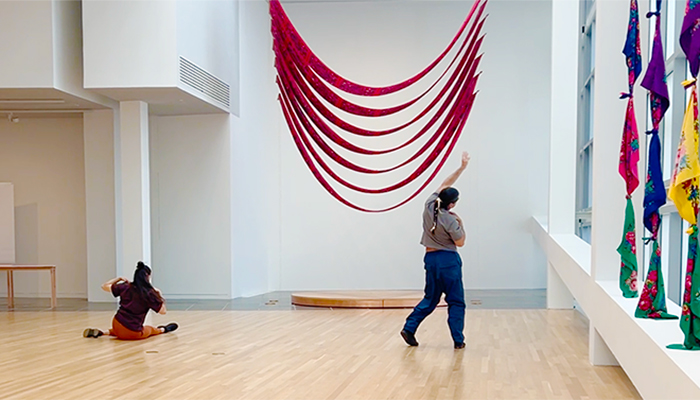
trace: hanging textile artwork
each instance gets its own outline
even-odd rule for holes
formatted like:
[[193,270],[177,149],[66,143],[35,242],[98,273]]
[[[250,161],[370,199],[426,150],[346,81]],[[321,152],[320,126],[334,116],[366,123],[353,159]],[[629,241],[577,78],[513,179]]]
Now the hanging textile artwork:
[[639,29],[639,20],[637,0],[630,0],[630,13],[627,36],[623,51],[626,57],[626,62],[628,69],[628,78],[629,92],[622,94],[621,99],[627,98],[628,100],[620,152],[619,171],[626,184],[626,208],[622,239],[617,250],[621,258],[621,267],[619,281],[619,285],[624,297],[629,298],[634,298],[638,296],[637,283],[637,274],[636,233],[634,209],[631,198],[633,192],[639,185],[638,167],[639,157],[639,142],[638,131],[634,109],[634,102],[633,95],[634,85],[642,71]]
[[680,37],[679,40],[680,46],[685,54],[689,64],[690,71],[693,77],[697,78],[700,67],[700,0],[688,0],[686,7],[684,19],[682,24]]
[[689,241],[681,319],[680,326],[685,335],[683,345],[670,345],[669,348],[681,349],[700,350],[700,302],[698,298],[700,290],[700,278],[697,274],[695,267],[698,255],[698,240],[697,217],[699,203],[700,165],[698,158],[698,106],[696,85],[694,80],[684,82],[684,86],[691,89],[690,97],[684,118],[683,125],[676,158],[674,172],[668,194],[669,198],[675,203],[680,216],[690,224]]
[[[690,224],[688,251],[680,327],[684,334],[684,343],[668,345],[669,349],[700,350],[700,269],[695,269],[698,259],[698,236],[697,217],[699,205],[700,175],[700,164],[698,152],[699,131],[697,89],[695,78],[682,84],[691,90],[690,97],[684,118],[676,159],[675,168],[668,195],[675,204],[681,217]],[[680,38],[680,45],[687,58],[692,76],[697,77],[700,66],[700,0],[689,0],[686,7]]]
[[647,132],[651,137],[649,145],[648,171],[643,202],[644,208],[644,224],[651,234],[652,251],[647,275],[635,314],[637,318],[674,319],[679,317],[667,313],[664,283],[661,266],[661,249],[658,242],[658,234],[661,223],[659,208],[666,203],[666,195],[661,168],[661,147],[658,132],[661,121],[670,103],[666,84],[665,63],[661,37],[660,11],[662,0],[656,0],[657,11],[648,13],[647,18],[656,17],[655,32],[652,50],[652,55],[641,86],[649,90],[649,100],[651,108],[652,130]]
[[[373,87],[357,84],[340,76],[323,63],[307,45],[291,22],[278,0],[270,0],[273,43],[281,108],[294,142],[304,161],[316,179],[329,194],[348,207],[365,212],[383,212],[398,208],[416,197],[436,176],[453,150],[469,116],[477,93],[478,69],[481,57],[479,51],[484,38],[481,33],[486,17],[484,11],[487,0],[477,0],[454,38],[444,51],[422,71],[407,80],[386,87]],[[448,64],[435,80],[420,94],[396,106],[385,108],[367,107],[345,99],[338,92],[364,97],[376,97],[400,92],[423,80],[444,61]],[[406,187],[427,172],[428,176],[420,186],[404,199],[388,207],[372,209],[355,204],[339,193],[327,179],[355,192],[370,194],[388,193]],[[381,188],[367,188],[348,181],[331,167],[337,165],[359,174],[380,174],[395,171],[412,163],[417,164],[409,175],[395,183]],[[394,115],[421,101],[428,103],[421,111],[412,113],[409,119],[391,128],[376,130],[360,127],[342,118],[334,109],[353,115],[372,118]],[[408,148],[413,143],[419,148],[409,157],[394,166],[383,168],[372,168],[352,162],[333,148],[340,147],[346,151],[367,156],[384,155]],[[415,128],[416,132],[393,147],[381,149],[370,149],[345,139],[350,135],[373,138],[386,136],[403,131],[407,128]],[[450,61],[445,59],[454,48],[456,53]],[[421,122],[428,115],[429,120]]]

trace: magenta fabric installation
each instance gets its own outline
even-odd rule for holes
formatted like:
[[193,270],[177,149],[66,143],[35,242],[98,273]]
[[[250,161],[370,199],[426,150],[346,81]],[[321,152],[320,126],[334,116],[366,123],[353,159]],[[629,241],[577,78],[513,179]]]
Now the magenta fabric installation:
[[[482,31],[486,16],[484,10],[488,0],[477,0],[455,36],[441,54],[423,70],[406,80],[384,87],[374,87],[358,84],[342,77],[333,71],[318,58],[302,38],[286,14],[279,0],[270,0],[271,27],[281,108],[295,144],[306,165],[325,190],[343,204],[356,210],[366,212],[382,212],[396,209],[416,197],[435,177],[447,160],[460,136],[473,106],[477,92],[476,87],[480,74],[478,68],[482,57],[479,52],[483,41]],[[406,198],[391,206],[381,209],[370,209],[351,202],[343,197],[331,184],[333,182],[353,191],[366,194],[379,194],[391,192],[405,187],[420,178],[426,180]],[[389,168],[372,168],[350,161],[332,147],[337,146],[352,153],[373,156],[388,154],[404,149],[422,138],[425,142],[404,160]],[[336,168],[340,167],[360,174],[381,174],[397,170],[414,162],[417,164],[406,177],[393,184],[379,188],[362,187],[341,177]],[[429,87],[416,96],[392,107],[380,108],[368,107],[343,98],[340,93],[366,97],[376,97],[400,92],[418,83],[424,84]],[[405,110],[410,116],[408,120],[388,129],[376,130],[360,127],[341,118],[342,113],[371,118],[393,115]],[[399,133],[411,127],[415,132],[388,148],[372,149],[352,143],[347,134],[360,137],[380,137]],[[411,114],[410,107],[424,99],[430,103]],[[433,82],[424,80],[435,69],[433,76],[440,74]],[[446,63],[442,71],[435,68]],[[453,52],[452,59],[446,57]]]

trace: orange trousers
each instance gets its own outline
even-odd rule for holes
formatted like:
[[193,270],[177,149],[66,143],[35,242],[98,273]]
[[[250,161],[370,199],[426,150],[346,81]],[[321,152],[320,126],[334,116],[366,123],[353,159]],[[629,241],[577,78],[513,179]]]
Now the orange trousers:
[[143,329],[140,331],[133,331],[125,327],[115,318],[113,318],[112,325],[112,329],[109,330],[109,336],[115,336],[119,339],[124,340],[136,340],[145,339],[151,336],[158,335],[162,333],[160,329],[150,326],[143,326]]

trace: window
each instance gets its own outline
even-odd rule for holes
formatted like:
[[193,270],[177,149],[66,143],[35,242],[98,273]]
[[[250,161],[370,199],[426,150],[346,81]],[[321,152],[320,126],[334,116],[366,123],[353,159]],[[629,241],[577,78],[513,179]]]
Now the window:
[[579,41],[579,101],[578,106],[577,159],[576,212],[576,234],[587,242],[591,241],[592,176],[593,136],[595,81],[595,1],[585,0],[580,3],[581,9],[581,35]]

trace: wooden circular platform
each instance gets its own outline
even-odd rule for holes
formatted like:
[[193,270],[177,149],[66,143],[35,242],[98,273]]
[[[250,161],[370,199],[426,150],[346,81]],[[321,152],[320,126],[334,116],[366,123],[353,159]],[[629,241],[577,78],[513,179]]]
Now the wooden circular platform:
[[[295,305],[304,306],[334,308],[412,308],[416,306],[423,297],[423,291],[417,291],[396,290],[382,291],[371,290],[364,291],[326,291],[293,293],[291,296],[291,303]],[[447,306],[443,298],[438,306]]]

